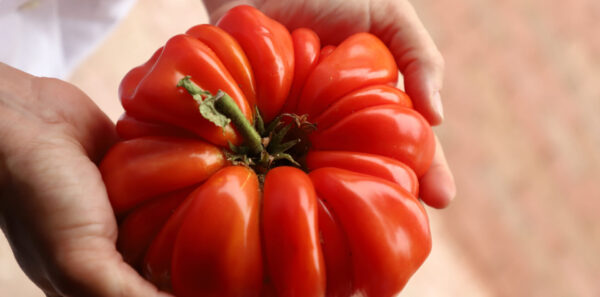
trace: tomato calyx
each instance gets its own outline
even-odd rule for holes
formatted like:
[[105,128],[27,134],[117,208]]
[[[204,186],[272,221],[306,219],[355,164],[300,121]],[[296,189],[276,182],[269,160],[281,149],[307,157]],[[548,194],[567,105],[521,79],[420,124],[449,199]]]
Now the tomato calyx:
[[243,137],[244,144],[237,146],[228,141],[229,151],[224,152],[227,159],[232,165],[242,165],[251,168],[262,178],[272,168],[283,165],[294,166],[300,168],[304,167],[298,161],[306,154],[310,146],[307,135],[316,129],[316,125],[308,122],[308,115],[298,115],[290,113],[281,113],[266,125],[263,120],[259,110],[255,108],[253,124],[246,118],[233,99],[227,94],[220,90],[214,95],[208,91],[202,89],[192,81],[190,76],[186,76],[178,82],[177,86],[185,88],[198,104],[199,110],[202,116],[223,129],[231,123]]

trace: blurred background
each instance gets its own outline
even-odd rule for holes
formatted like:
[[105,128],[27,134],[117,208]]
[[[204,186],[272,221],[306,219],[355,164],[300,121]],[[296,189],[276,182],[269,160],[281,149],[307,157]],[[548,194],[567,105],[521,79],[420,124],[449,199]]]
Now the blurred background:
[[[600,297],[600,20],[600,0],[553,1],[539,0],[411,0],[414,6],[446,59],[446,77],[443,95],[446,119],[443,125],[436,128],[456,178],[458,195],[449,208],[443,210],[429,209],[434,240],[432,254],[400,296],[555,297]],[[90,95],[112,119],[116,120],[122,111],[116,95],[119,81],[129,69],[142,63],[171,36],[207,19],[202,3],[195,0],[139,1],[129,15],[109,36],[99,49],[82,63],[69,80]],[[4,238],[0,238],[0,296],[40,297],[44,295],[21,272]]]

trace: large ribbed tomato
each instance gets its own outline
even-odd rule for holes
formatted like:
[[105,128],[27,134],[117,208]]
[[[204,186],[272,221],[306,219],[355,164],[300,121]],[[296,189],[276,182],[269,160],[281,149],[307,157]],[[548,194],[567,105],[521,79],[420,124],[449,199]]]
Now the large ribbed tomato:
[[354,34],[336,46],[321,48],[318,36],[310,29],[298,29],[290,34],[285,27],[250,6],[239,6],[226,13],[216,26],[200,25],[172,38],[144,64],[131,70],[122,81],[119,92],[125,113],[116,126],[122,140],[108,152],[100,167],[120,228],[117,245],[127,262],[160,288],[182,297],[193,296],[394,296],[429,255],[431,240],[426,212],[418,199],[418,178],[426,172],[432,160],[435,145],[432,130],[424,118],[412,108],[412,102],[405,93],[396,88],[398,69],[390,52],[380,40],[368,33]]

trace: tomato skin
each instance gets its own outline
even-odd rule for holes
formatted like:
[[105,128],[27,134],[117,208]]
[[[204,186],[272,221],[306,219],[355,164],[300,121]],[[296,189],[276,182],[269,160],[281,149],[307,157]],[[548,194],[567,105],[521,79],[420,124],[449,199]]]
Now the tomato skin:
[[278,167],[268,172],[265,179],[262,218],[262,230],[265,244],[264,248],[270,277],[279,297],[307,296],[318,297],[325,297],[325,268],[319,242],[317,216],[317,198],[310,179],[303,171],[292,167]]
[[153,283],[161,290],[171,292],[172,290],[172,275],[171,271],[173,251],[177,236],[183,221],[187,215],[187,211],[193,200],[189,195],[177,208],[173,214],[169,218],[155,238],[154,238],[147,251],[143,261],[142,270],[144,277]]
[[320,58],[318,59],[322,60],[328,56],[335,50],[336,46],[332,45],[327,45],[323,47],[320,52]]
[[382,179],[335,168],[322,168],[311,172],[310,176],[318,196],[328,204],[336,215],[347,236],[352,255],[353,281],[353,294],[372,297],[394,297],[404,286],[410,277],[422,263],[429,253],[431,248],[430,232],[426,213],[419,201],[400,186]]
[[321,129],[325,129],[340,121],[345,117],[360,110],[373,106],[391,104],[397,104],[408,108],[412,108],[412,102],[406,93],[394,87],[386,85],[374,85],[359,89],[342,97],[337,100],[319,116],[314,119],[314,123]]
[[130,70],[121,81],[119,87],[118,92],[120,98],[131,98],[134,94],[139,84],[144,78],[156,63],[159,58],[162,54],[164,50],[164,46],[156,50],[149,60],[145,62],[145,63]]
[[262,283],[262,264],[259,229],[259,195],[258,178],[251,169],[240,166],[228,166],[216,173],[193,193],[189,197],[193,200],[189,205],[175,242],[172,261],[172,281],[174,294],[181,297],[210,296],[259,296]]
[[202,182],[225,164],[225,160],[219,148],[202,141],[177,138],[161,137],[144,137],[120,142],[111,148],[99,166],[114,211],[119,215],[123,214],[144,201],[150,198]]
[[231,96],[248,119],[252,121],[252,111],[242,92],[233,78],[214,52],[205,44],[192,36],[181,34],[173,37],[168,41],[160,53],[155,54],[146,64],[134,69],[127,74],[121,83],[120,94],[121,103],[129,115],[143,121],[162,123],[183,128],[192,132],[215,145],[226,146],[228,140],[239,145],[241,141],[231,126],[227,126],[224,134],[222,129],[207,120],[198,112],[197,103],[183,88],[177,87],[177,83],[186,75],[190,75],[192,81],[202,88],[214,94],[222,90]]
[[185,138],[197,138],[197,136],[190,131],[172,126],[158,123],[153,123],[139,120],[125,113],[118,119],[116,126],[116,131],[121,140],[126,140],[143,137],[150,136],[180,137]]
[[376,37],[368,33],[358,33],[349,37],[335,48],[329,55],[322,59],[308,77],[297,110],[301,114],[308,114],[313,118],[317,116],[336,100],[347,93],[366,86],[377,84],[388,84],[395,85],[398,78],[398,69],[392,55],[384,44]]
[[[330,297],[390,297],[398,294],[429,253],[431,244],[427,215],[418,200],[419,179],[430,166],[435,148],[434,135],[427,121],[413,109],[411,99],[396,87],[398,70],[392,55],[382,42],[369,33],[357,33],[339,44],[321,47],[319,36],[309,29],[301,28],[289,33],[285,27],[250,6],[238,6],[226,13],[216,26],[200,25],[172,38],[144,64],[131,70],[122,81],[118,92],[126,112],[116,125],[121,141],[107,153],[100,167],[111,203],[120,223],[117,247],[127,261],[161,290],[183,297],[193,296]],[[186,74],[201,88],[213,93],[222,90],[231,96],[247,119],[252,123],[254,108],[258,107],[266,124],[284,111],[306,116],[317,128],[308,136],[303,129],[292,129],[283,140],[301,139],[300,143],[288,151],[307,171],[285,166],[272,168],[264,176],[265,164],[256,165],[260,178],[250,168],[230,165],[227,142],[240,145],[243,141],[232,125],[222,129],[201,117],[196,100],[177,84]],[[268,155],[259,156],[270,158],[281,152],[274,141]],[[275,137],[271,134],[262,139],[264,145]],[[292,117],[283,117],[283,123],[292,123]]]
[[225,66],[233,78],[241,88],[244,94],[246,99],[251,107],[256,106],[256,94],[254,76],[251,66],[244,52],[236,40],[226,32],[218,27],[206,24],[203,24],[192,27],[185,33],[201,41],[213,50],[220,60]]
[[140,267],[144,256],[151,242],[156,236],[171,215],[175,210],[191,192],[192,188],[185,188],[185,189],[169,193],[160,197],[155,198],[135,209],[120,223],[119,230],[119,236],[117,242],[117,248],[122,255],[125,261],[136,268]]
[[309,170],[313,170],[324,167],[334,167],[382,178],[389,181],[396,183],[401,186],[415,197],[418,197],[419,182],[413,170],[405,164],[394,159],[376,155],[355,152],[339,151],[312,151],[307,154],[306,163]]
[[318,217],[319,227],[319,231],[321,238],[321,247],[323,252],[326,270],[327,290],[326,297],[345,297],[352,296],[353,283],[352,278],[352,271],[351,252],[346,234],[339,222],[336,216],[330,209],[325,202],[319,199]]
[[294,58],[295,64],[293,82],[285,104],[283,108],[283,112],[293,112],[296,110],[297,104],[305,83],[307,77],[317,64],[319,58],[320,46],[320,42],[319,38],[314,31],[304,28],[300,28],[293,31],[291,35],[292,37],[294,48]]
[[283,25],[269,18],[254,7],[242,5],[231,9],[217,22],[217,26],[223,29],[236,39],[244,50],[254,70],[257,88],[257,104],[265,122],[269,122],[279,113],[285,102],[292,83],[294,72],[294,48],[291,35]]
[[397,105],[381,105],[364,109],[350,115],[334,125],[324,130],[318,130],[309,136],[315,150],[341,150],[377,154],[395,159],[404,163],[414,170],[418,177],[422,176],[429,167],[432,161],[435,148],[435,142],[432,130],[426,120],[418,113],[411,109]]

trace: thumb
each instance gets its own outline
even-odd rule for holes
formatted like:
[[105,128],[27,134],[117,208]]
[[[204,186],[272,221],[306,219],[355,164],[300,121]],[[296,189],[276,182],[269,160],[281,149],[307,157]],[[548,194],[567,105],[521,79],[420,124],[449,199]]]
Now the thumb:
[[427,31],[419,19],[414,9],[408,1],[395,1],[386,5],[374,3],[371,9],[372,26],[371,31],[385,42],[391,50],[404,77],[404,82],[406,91],[413,101],[416,110],[420,112],[432,125],[440,124],[443,119],[443,110],[440,93],[443,83],[444,60]]

